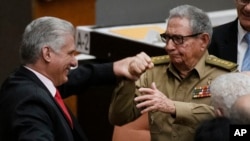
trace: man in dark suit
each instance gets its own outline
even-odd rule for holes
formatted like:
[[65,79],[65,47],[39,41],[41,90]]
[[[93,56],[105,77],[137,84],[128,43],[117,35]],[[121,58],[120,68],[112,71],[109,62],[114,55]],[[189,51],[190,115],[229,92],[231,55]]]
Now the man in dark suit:
[[215,27],[213,31],[213,34],[211,43],[208,49],[210,54],[212,54],[220,58],[232,61],[238,64],[238,69],[242,71],[243,59],[244,61],[245,54],[247,51],[247,41],[245,37],[246,33],[250,32],[250,6],[249,1],[241,0],[235,0],[236,10],[237,8],[238,17],[237,19],[231,22]]
[[135,80],[147,69],[153,67],[150,57],[143,53],[117,61],[113,63],[80,65],[75,69],[70,69],[77,66],[77,61],[75,57],[76,48],[74,39],[75,30],[72,24],[62,19],[51,17],[42,17],[33,21],[27,26],[23,35],[23,40],[20,49],[20,54],[22,65],[12,74],[7,78],[1,87],[0,94],[0,141],[18,141],[18,140],[33,141],[87,141],[87,138],[81,130],[77,122],[72,114],[63,108],[65,106],[61,99],[59,103],[56,98],[61,96],[64,98],[74,94],[81,94],[88,87],[92,85],[113,84],[116,82],[118,77],[125,77],[129,79]]
[[210,54],[212,54],[220,58],[222,58],[237,63],[237,44],[238,38],[237,40],[238,29],[237,24],[238,26],[238,19],[235,20],[229,23],[215,27],[213,31],[213,34],[211,43],[208,49]]

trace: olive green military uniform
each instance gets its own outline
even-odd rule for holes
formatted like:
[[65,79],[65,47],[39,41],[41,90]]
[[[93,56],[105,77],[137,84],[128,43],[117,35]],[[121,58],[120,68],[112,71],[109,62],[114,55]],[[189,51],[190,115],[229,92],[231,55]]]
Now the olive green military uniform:
[[213,117],[214,115],[213,107],[211,106],[210,98],[209,85],[217,76],[234,71],[237,71],[237,65],[234,63],[226,61],[210,55],[206,52],[189,76],[183,79],[178,74],[175,69],[169,61],[169,55],[152,58],[153,62],[155,62],[155,67],[145,72],[138,81],[135,82],[127,80],[123,80],[115,90],[110,107],[109,116],[111,123],[118,125],[122,125],[135,119],[140,116],[140,109],[136,108],[134,100],[135,96],[141,94],[136,90],[140,87],[150,87],[152,82],[156,82],[156,87],[168,97],[168,98],[173,100],[176,107],[176,115],[174,116],[167,113],[159,112],[149,112],[149,121],[151,137],[151,141],[193,141],[195,130],[198,124],[205,120]]

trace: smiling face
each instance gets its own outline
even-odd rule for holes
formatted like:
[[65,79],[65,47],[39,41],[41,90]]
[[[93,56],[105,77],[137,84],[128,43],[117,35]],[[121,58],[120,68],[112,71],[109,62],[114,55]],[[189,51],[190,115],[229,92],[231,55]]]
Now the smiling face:
[[68,81],[68,74],[71,68],[77,66],[77,61],[75,57],[75,55],[76,49],[75,51],[74,37],[70,35],[67,35],[66,37],[64,46],[58,51],[56,52],[50,48],[46,49],[49,50],[50,57],[50,61],[48,65],[47,72],[48,76],[55,86],[58,86]]
[[238,19],[239,19],[241,25],[245,30],[250,31],[250,3],[247,2],[246,4],[242,4],[242,2],[240,2],[245,0],[235,0],[236,7],[238,15]]
[[[177,69],[192,69],[197,63],[204,53],[208,44],[207,40],[202,36],[206,36],[206,33],[203,33],[196,36],[183,38],[183,44],[177,45],[174,43],[172,39],[167,42],[165,48],[167,52],[170,57],[171,61]],[[190,28],[189,20],[185,18],[176,17],[172,17],[174,18],[169,19],[167,27],[166,34],[173,35],[178,35],[185,36],[195,34],[197,33],[192,33],[191,26]]]

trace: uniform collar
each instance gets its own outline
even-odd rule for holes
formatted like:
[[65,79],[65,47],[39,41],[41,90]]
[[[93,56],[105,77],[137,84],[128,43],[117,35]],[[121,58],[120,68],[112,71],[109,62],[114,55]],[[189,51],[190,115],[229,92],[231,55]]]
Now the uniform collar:
[[208,51],[206,51],[202,57],[196,65],[194,69],[196,70],[200,78],[204,76],[206,71],[206,59],[209,55]]
[[[204,75],[206,70],[205,65],[205,63],[206,59],[209,55],[207,50],[195,66],[193,70],[191,71],[197,72],[197,73],[200,78]],[[178,75],[178,71],[176,69],[173,65],[174,64],[170,63],[167,68],[167,71],[171,73],[176,77],[181,80],[182,78]]]

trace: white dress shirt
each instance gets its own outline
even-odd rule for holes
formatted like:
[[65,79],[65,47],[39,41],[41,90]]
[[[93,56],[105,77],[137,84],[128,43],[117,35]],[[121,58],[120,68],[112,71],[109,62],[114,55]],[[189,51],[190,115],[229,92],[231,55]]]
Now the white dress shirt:
[[245,41],[244,37],[247,32],[248,31],[244,30],[240,24],[239,19],[238,21],[238,36],[237,51],[237,58],[238,70],[241,71],[241,69],[244,57],[246,51],[248,46],[246,40]]

